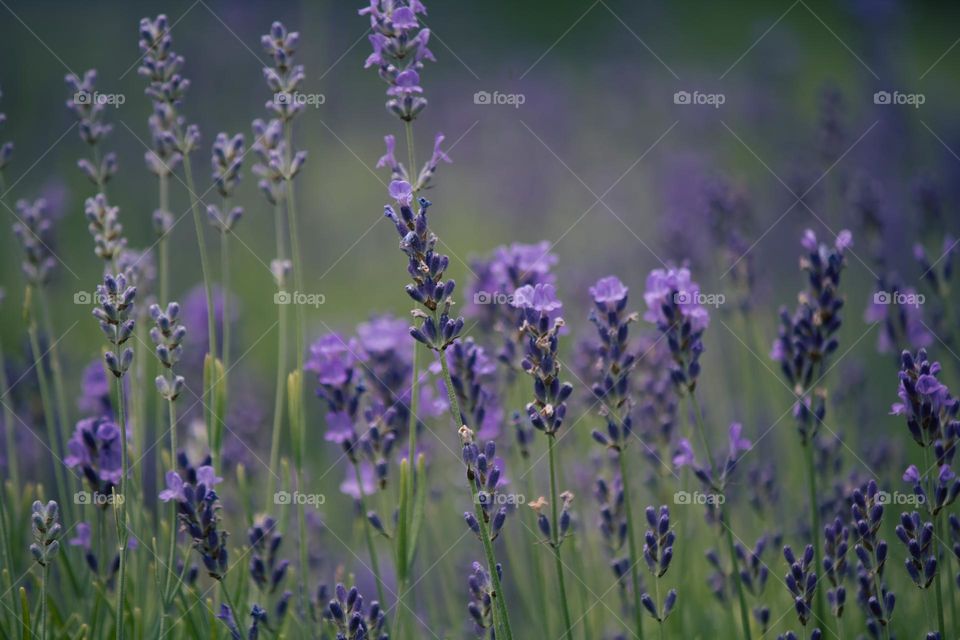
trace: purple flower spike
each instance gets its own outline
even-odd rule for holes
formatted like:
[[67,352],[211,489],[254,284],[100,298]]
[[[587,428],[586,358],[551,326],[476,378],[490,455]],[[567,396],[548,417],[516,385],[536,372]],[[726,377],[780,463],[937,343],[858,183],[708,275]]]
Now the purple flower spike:
[[628,289],[616,276],[608,276],[601,279],[593,286],[588,289],[595,303],[602,305],[609,303],[617,303],[623,300],[627,297]]

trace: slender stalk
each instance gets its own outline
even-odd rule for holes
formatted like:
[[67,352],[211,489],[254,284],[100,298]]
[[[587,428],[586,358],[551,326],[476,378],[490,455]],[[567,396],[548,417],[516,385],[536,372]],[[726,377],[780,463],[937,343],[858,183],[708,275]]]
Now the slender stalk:
[[643,613],[641,601],[639,573],[640,560],[636,538],[635,526],[632,514],[631,500],[624,451],[619,451],[618,456],[621,478],[621,483],[624,494],[624,506],[627,523],[628,544],[631,567],[631,576],[633,591],[633,605],[637,639],[643,640]]
[[121,439],[121,474],[117,489],[114,507],[118,523],[117,530],[119,559],[117,601],[116,611],[117,619],[117,640],[124,640],[124,602],[126,582],[126,556],[128,533],[127,528],[126,495],[124,491],[127,484],[129,468],[125,414],[125,396],[122,377],[116,377],[117,385],[118,405],[117,409],[118,423]]
[[[273,471],[278,467],[285,395],[285,386],[287,370],[288,328],[286,305],[278,303],[278,332],[277,367],[275,385],[275,397],[270,456],[270,467],[271,473],[268,474],[268,489],[266,498],[268,502],[272,500],[275,489],[275,475]],[[277,259],[281,261],[285,260],[285,250],[284,241],[285,229],[282,206],[279,202],[274,204],[274,213]]]
[[552,539],[551,544],[553,552],[558,581],[565,632],[561,638],[573,640],[572,626],[567,599],[565,580],[560,548],[562,541],[560,537],[558,496],[556,476],[556,458],[555,449],[556,439],[553,434],[547,434],[548,442],[552,520]]
[[359,502],[365,537],[369,555],[370,555],[372,568],[376,582],[378,597],[382,606],[385,606],[386,602],[384,591],[384,586],[379,567],[378,555],[374,544],[372,532],[372,526],[366,516],[366,495],[363,488],[362,477],[358,463],[352,463],[353,466],[359,494]]
[[[806,469],[808,480],[809,497],[811,512],[811,523],[815,562],[817,567],[822,567],[821,532],[819,506],[815,464],[812,438],[808,438],[803,445],[806,462]],[[826,626],[826,618],[823,613],[823,597],[821,589],[817,589],[815,599],[815,616]]]
[[7,451],[11,453],[6,456],[9,476],[13,484],[13,499],[17,501],[13,507],[18,507],[20,492],[20,482],[18,457],[11,454],[16,451],[16,443],[14,433],[14,413],[11,405],[12,399],[8,397],[10,391],[8,379],[6,373],[4,351],[0,343],[0,401],[2,407],[4,430]]
[[[938,627],[940,638],[947,638],[943,603],[941,580],[941,575],[944,565],[938,557],[938,571],[936,576],[934,577]],[[934,548],[938,549],[940,544],[941,536],[940,519],[938,514],[932,514],[932,508],[928,505],[934,525]],[[929,446],[922,446],[924,476],[929,475],[930,466],[929,459]],[[928,486],[926,495],[930,496],[934,495],[933,486],[933,480],[929,479]],[[882,596],[878,591],[878,599],[882,602]],[[948,555],[951,550],[947,549]],[[921,477],[921,482],[925,479]],[[939,556],[939,552],[935,555]]]
[[[408,458],[410,462],[410,472],[407,477],[409,498],[412,502],[415,488],[414,477],[414,462],[416,454],[418,415],[419,407],[420,347],[418,341],[413,341],[413,350],[410,412],[408,424]],[[404,600],[407,594],[410,575],[400,576],[397,609],[394,622],[394,635],[398,638],[402,638],[401,631],[404,620],[406,607]],[[407,524],[408,532],[412,523],[413,511],[411,507]],[[408,543],[413,542],[408,536]],[[426,490],[422,486],[421,491]],[[409,574],[409,566],[406,571]]]
[[[177,576],[174,567],[178,525],[177,527],[177,502],[172,500],[170,506],[171,532],[167,558],[167,567],[168,571],[164,589],[164,604],[168,601],[173,579]],[[167,403],[168,409],[171,459],[176,466],[177,444],[176,411],[174,400],[168,399]]]
[[[215,310],[207,251],[205,241],[203,222],[195,189],[190,158],[189,154],[184,153],[182,158],[189,194],[200,256],[201,270],[207,306],[208,344],[208,352],[212,357],[216,357],[217,349]],[[215,467],[219,467],[220,457],[219,447],[214,447],[215,443],[212,437],[215,429],[214,400],[214,376],[210,375],[209,386],[204,391],[206,410],[206,425],[208,438]]]
[[[221,274],[223,301],[222,342],[222,361],[224,369],[224,386],[227,387],[227,377],[230,367],[230,320],[228,311],[230,279],[230,244],[229,240],[230,230],[224,230],[221,234]],[[229,205],[228,198],[223,197],[223,216],[228,215]]]
[[[475,516],[480,526],[481,532],[480,538],[484,548],[485,557],[494,587],[493,601],[496,609],[495,616],[495,627],[499,627],[495,637],[501,640],[513,640],[512,630],[499,576],[494,551],[485,517],[477,497],[478,491],[474,483],[470,482],[471,497],[474,505]],[[455,427],[459,428],[462,414],[452,381],[447,361],[444,353],[439,353],[438,358],[440,362],[444,385],[447,391],[451,416],[454,421]]]
[[49,637],[48,622],[47,591],[48,565],[44,564],[41,570],[41,588],[40,595],[41,599],[40,608],[41,613],[40,628],[40,634],[41,638],[45,639]]
[[[748,640],[752,638],[749,615],[739,571],[736,566],[736,551],[732,531],[729,526],[724,520],[724,516],[721,510],[720,522],[724,528],[731,564],[731,572],[733,576],[739,602],[739,610],[743,632],[743,637]],[[705,431],[701,408],[695,393],[691,392],[690,397],[694,410],[698,430],[704,445],[711,469],[715,469],[714,459]],[[814,535],[815,541],[818,536]]]

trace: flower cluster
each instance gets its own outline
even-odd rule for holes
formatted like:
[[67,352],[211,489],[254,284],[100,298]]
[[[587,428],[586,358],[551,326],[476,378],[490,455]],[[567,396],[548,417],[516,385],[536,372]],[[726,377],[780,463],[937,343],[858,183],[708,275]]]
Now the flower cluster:
[[704,350],[702,335],[709,323],[709,314],[700,302],[701,298],[699,285],[692,280],[690,270],[684,267],[677,269],[654,269],[647,277],[644,299],[648,309],[643,318],[657,327],[666,339],[673,359],[672,376],[677,387],[692,393],[695,388],[700,371],[700,357]]
[[600,516],[598,526],[604,543],[605,549],[610,559],[610,566],[620,584],[621,588],[625,588],[627,579],[630,575],[630,561],[628,557],[618,557],[625,544],[628,533],[628,525],[625,506],[625,496],[621,476],[614,476],[612,483],[602,478],[598,478],[595,484],[594,496],[600,508]]
[[[649,505],[645,512],[646,518],[649,528],[645,533],[643,552],[643,556],[648,569],[655,581],[664,576],[668,570],[673,556],[673,545],[675,541],[675,534],[670,524],[670,516],[668,507],[664,505],[657,509]],[[677,601],[677,593],[675,589],[671,589],[667,594],[661,607],[648,593],[642,594],[641,601],[644,607],[657,621],[662,623],[670,614]]]
[[783,554],[789,568],[788,572],[785,577],[785,582],[787,587],[794,599],[794,606],[801,625],[806,626],[812,613],[812,604],[818,581],[818,576],[813,565],[814,557],[814,549],[812,545],[807,545],[801,557],[797,558],[790,546],[784,546]]
[[88,224],[89,231],[94,240],[96,256],[108,263],[117,260],[126,248],[127,241],[123,236],[123,226],[119,222],[119,208],[109,204],[106,197],[102,192],[85,200],[84,211]]
[[846,264],[845,253],[852,243],[852,234],[848,231],[840,231],[833,246],[818,242],[813,230],[807,230],[800,243],[806,252],[800,259],[801,269],[807,273],[808,288],[800,293],[798,306],[792,316],[784,307],[780,312],[781,325],[771,351],[771,358],[780,363],[783,374],[798,396],[794,411],[802,439],[814,436],[822,418],[820,406],[811,408],[809,393],[826,372],[830,355],[837,350],[839,343],[836,336],[842,321],[840,314],[844,301],[839,292],[840,276]]
[[[779,545],[780,537],[764,534],[756,542],[752,550],[739,543],[735,543],[735,563],[738,568],[741,584],[751,595],[758,599],[762,596],[769,577],[769,569],[763,557],[768,547]],[[759,605],[753,609],[752,614],[764,633],[768,630],[770,619],[770,610],[768,606]]]
[[36,500],[32,505],[31,521],[33,542],[30,546],[30,552],[41,566],[46,567],[59,552],[59,537],[63,528],[59,522],[59,507],[57,502],[51,500],[45,504]]
[[905,561],[906,570],[917,587],[923,589],[928,588],[937,576],[937,554],[934,540],[935,536],[933,522],[922,522],[919,512],[901,513],[901,519],[895,530],[897,536],[906,547],[908,555]]
[[413,281],[404,288],[411,298],[426,310],[417,309],[413,315],[420,320],[420,326],[411,329],[411,336],[431,349],[440,352],[445,350],[460,334],[463,329],[464,321],[462,317],[452,318],[450,314],[453,301],[451,297],[456,283],[451,279],[444,280],[444,273],[449,264],[449,257],[436,251],[438,238],[428,227],[427,211],[431,203],[423,198],[418,198],[419,208],[415,215],[411,207],[413,195],[409,182],[395,181],[390,184],[391,196],[395,199],[400,210],[399,215],[390,204],[385,207],[385,215],[393,222],[400,237],[400,249],[408,258],[408,273]]
[[[67,445],[69,453],[64,459],[64,465],[81,473],[94,493],[104,496],[111,496],[114,487],[118,486],[122,477],[121,458],[121,435],[116,423],[106,418],[88,418],[79,421]],[[106,502],[98,502],[99,506],[106,507]]]
[[[572,522],[572,516],[570,512],[574,497],[573,493],[569,491],[564,491],[559,496],[560,513],[558,518],[557,539],[553,540],[553,530],[550,518],[542,511],[550,503],[542,496],[528,505],[537,515],[538,528],[544,537],[544,542],[552,547],[557,548],[562,544],[569,532]],[[619,569],[614,567],[615,572]]]
[[101,100],[96,88],[97,70],[91,69],[85,72],[82,77],[72,74],[65,75],[65,80],[72,93],[65,106],[76,116],[81,139],[94,149],[93,161],[86,159],[78,160],[78,166],[91,182],[101,189],[117,171],[118,166],[115,152],[109,152],[99,159],[99,144],[111,133],[113,126],[102,121],[107,104]]
[[264,51],[272,57],[274,66],[263,68],[264,78],[268,86],[274,93],[272,99],[266,103],[266,107],[277,115],[283,123],[287,123],[295,117],[305,106],[301,101],[296,99],[296,93],[305,76],[303,65],[294,64],[294,59],[300,38],[299,32],[289,32],[281,22],[277,21],[272,23],[269,33],[261,36],[261,44]]
[[134,302],[137,291],[136,287],[128,286],[126,278],[123,274],[113,276],[106,274],[102,285],[97,285],[97,299],[98,305],[92,312],[99,322],[100,327],[113,349],[104,353],[104,360],[107,367],[118,379],[128,371],[133,359],[133,350],[127,346],[121,353],[119,348],[126,343],[133,334],[135,323],[133,316]]
[[200,556],[209,575],[217,580],[221,580],[229,567],[226,543],[228,533],[219,529],[220,500],[213,487],[223,479],[216,476],[213,466],[205,465],[196,469],[195,475],[188,473],[185,481],[177,471],[169,471],[166,475],[166,488],[159,493],[159,499],[165,503],[175,499],[178,509],[178,518],[182,529],[186,531],[193,540],[193,546]]
[[[476,499],[480,506],[484,522],[488,527],[491,542],[498,537],[505,523],[508,510],[500,496],[499,490],[507,483],[502,471],[502,461],[496,460],[496,444],[492,441],[488,441],[483,449],[475,443],[473,432],[464,425],[460,430],[462,446],[462,458],[466,466],[467,479],[475,488]],[[464,512],[464,518],[468,526],[478,537],[482,535],[482,528],[473,512]]]
[[411,183],[414,192],[419,192],[430,187],[434,176],[438,169],[441,162],[452,163],[451,159],[442,148],[445,137],[442,133],[436,133],[433,150],[430,157],[424,164],[416,176],[412,176],[405,165],[398,161],[395,155],[396,147],[396,141],[394,135],[388,135],[384,137],[386,153],[377,160],[376,168],[389,168],[391,173],[391,181],[402,181]]
[[484,349],[471,338],[456,341],[448,352],[452,382],[461,410],[461,424],[474,425],[479,440],[495,439],[499,434],[502,416],[495,393],[495,382],[496,364],[488,358]]
[[607,422],[607,434],[594,432],[594,438],[606,446],[619,450],[627,443],[632,430],[630,376],[636,362],[636,356],[628,351],[628,337],[629,325],[640,317],[634,313],[625,313],[629,291],[616,276],[608,276],[599,280],[590,290],[594,305],[589,319],[596,326],[600,342],[598,350],[598,363],[601,370],[600,380],[592,386],[593,394],[601,404],[601,413]]
[[42,198],[31,203],[25,200],[18,201],[16,205],[18,222],[13,225],[13,231],[20,243],[25,255],[21,265],[21,269],[28,283],[39,286],[48,282],[56,263],[49,245],[52,241],[51,236],[53,221],[48,212],[46,203]]
[[213,226],[222,233],[230,233],[243,214],[243,208],[238,206],[226,211],[226,201],[232,194],[240,179],[240,173],[245,152],[243,135],[238,133],[231,138],[225,132],[217,133],[212,149],[211,163],[213,171],[212,175],[215,187],[224,200],[224,210],[216,205],[208,205],[207,209],[208,219]]
[[884,509],[880,491],[875,480],[870,480],[865,487],[855,489],[852,495],[851,513],[854,526],[853,531],[855,543],[854,550],[858,559],[857,576],[859,589],[858,598],[868,615],[868,628],[872,629],[876,638],[879,634],[878,626],[887,626],[892,616],[895,604],[895,594],[886,589],[883,583],[883,573],[888,553],[888,546],[885,540],[879,538],[879,532],[882,522]]
[[362,363],[368,385],[369,396],[372,400],[367,422],[379,421],[397,433],[404,433],[409,422],[412,372],[409,325],[405,320],[388,315],[375,317],[357,327],[358,354],[362,359]]
[[157,303],[150,306],[150,314],[156,324],[150,331],[150,336],[155,346],[155,351],[158,359],[170,376],[159,374],[155,380],[158,391],[163,398],[171,402],[178,398],[184,386],[184,376],[174,374],[173,369],[180,359],[183,352],[182,342],[186,336],[186,329],[179,321],[180,305],[175,302],[170,302],[164,312]]
[[825,541],[823,562],[824,574],[829,583],[827,598],[834,616],[841,619],[846,601],[846,591],[845,582],[849,572],[849,566],[847,562],[847,555],[849,548],[850,531],[839,516],[831,523],[827,524],[824,528]]
[[310,356],[305,366],[306,370],[314,372],[317,376],[318,382],[317,395],[325,401],[332,413],[345,415],[354,424],[359,414],[360,398],[366,389],[362,378],[359,359],[360,346],[355,339],[347,340],[335,333],[330,333],[317,340],[310,348]]
[[[471,567],[471,571],[467,579],[470,599],[467,605],[467,609],[478,635],[483,635],[489,628],[493,640],[494,614],[493,602],[494,588],[489,572],[478,562],[474,562]],[[498,563],[496,567],[501,581],[503,580],[502,567]]]
[[185,60],[172,49],[171,27],[166,15],[160,14],[155,19],[141,18],[139,32],[139,47],[143,56],[137,72],[150,83],[144,92],[153,101],[154,115],[150,122],[151,131],[154,141],[152,154],[147,153],[147,164],[161,173],[169,173],[183,156],[195,150],[200,140],[200,130],[195,124],[187,125],[185,119],[176,112],[190,86],[190,81],[179,73]]
[[554,286],[549,284],[540,284],[533,286],[527,285],[516,290],[512,304],[522,312],[521,333],[525,336],[526,342],[524,357],[521,364],[522,369],[534,378],[534,401],[526,405],[527,414],[534,427],[553,438],[562,425],[567,409],[566,401],[573,391],[573,385],[560,382],[561,365],[558,358],[559,346],[559,334],[565,323],[557,314],[563,305],[557,298]]
[[960,494],[960,482],[950,465],[945,464],[940,466],[935,480],[931,478],[928,488],[924,487],[924,478],[915,465],[909,466],[904,473],[903,480],[912,484],[914,493],[922,503],[926,505],[930,514],[935,517],[946,507],[954,503]]
[[[248,531],[248,539],[251,549],[251,557],[249,567],[251,577],[260,593],[264,595],[272,595],[276,593],[285,579],[290,562],[286,559],[278,560],[278,554],[283,538],[277,528],[278,522],[270,516],[262,516],[256,520]],[[280,595],[274,608],[274,615],[277,622],[282,621],[287,611],[292,592],[286,589]]]
[[326,609],[323,613],[324,618],[333,625],[337,632],[336,640],[388,640],[389,636],[384,630],[386,619],[386,615],[376,600],[371,603],[368,611],[364,611],[363,597],[355,586],[348,591],[343,584],[337,584],[335,590],[335,598],[331,599]]
[[932,446],[938,466],[950,464],[954,456],[957,441],[960,437],[959,402],[951,396],[948,388],[939,381],[940,363],[928,361],[926,349],[920,349],[915,356],[906,351],[902,353],[898,392],[900,402],[893,404],[891,414],[905,417],[910,434],[916,443],[925,448]]
[[426,107],[427,101],[422,95],[419,72],[423,67],[423,60],[435,61],[434,56],[427,47],[430,35],[430,29],[420,29],[417,14],[426,14],[426,9],[420,0],[370,0],[370,6],[360,10],[360,15],[369,15],[372,33],[369,38],[373,51],[365,63],[365,68],[376,66],[380,77],[388,84],[386,108],[404,121],[410,122]]
[[232,610],[227,604],[221,604],[220,611],[217,615],[218,619],[222,620],[227,627],[231,636],[231,640],[243,640],[244,637],[248,640],[257,640],[260,636],[260,623],[266,626],[267,618],[267,614],[258,604],[254,604],[251,608],[251,615],[252,621],[246,636],[243,635],[237,623]]
[[[680,440],[677,451],[672,462],[677,469],[689,466],[708,492],[722,494],[736,468],[742,453],[748,452],[752,447],[752,442],[742,434],[742,424],[733,422],[728,429],[728,445],[726,457],[722,463],[713,468],[709,463],[705,466],[697,461],[693,448],[689,440],[685,438]],[[721,501],[707,501],[706,506],[708,520],[718,522],[720,513]]]

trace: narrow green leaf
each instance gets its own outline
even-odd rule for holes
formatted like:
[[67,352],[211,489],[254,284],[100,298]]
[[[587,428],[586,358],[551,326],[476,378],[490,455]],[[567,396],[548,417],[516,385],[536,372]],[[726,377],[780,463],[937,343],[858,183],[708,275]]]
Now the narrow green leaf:
[[32,640],[31,619],[31,615],[29,603],[27,597],[26,591],[24,587],[19,588],[21,610],[22,628],[22,640]]
[[407,568],[412,567],[417,548],[417,541],[424,521],[427,487],[425,461],[425,457],[422,453],[418,456],[417,463],[414,491],[413,511],[411,517],[409,548],[406,564]]

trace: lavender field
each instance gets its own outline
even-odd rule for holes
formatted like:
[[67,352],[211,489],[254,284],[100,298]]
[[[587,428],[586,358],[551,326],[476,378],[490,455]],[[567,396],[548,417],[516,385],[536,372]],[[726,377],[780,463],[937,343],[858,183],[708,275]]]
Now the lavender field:
[[886,0],[655,3],[618,0],[462,3],[435,0],[239,1],[0,0],[0,585],[0,639],[621,640],[960,640],[960,306],[951,288],[960,247],[959,6]]

